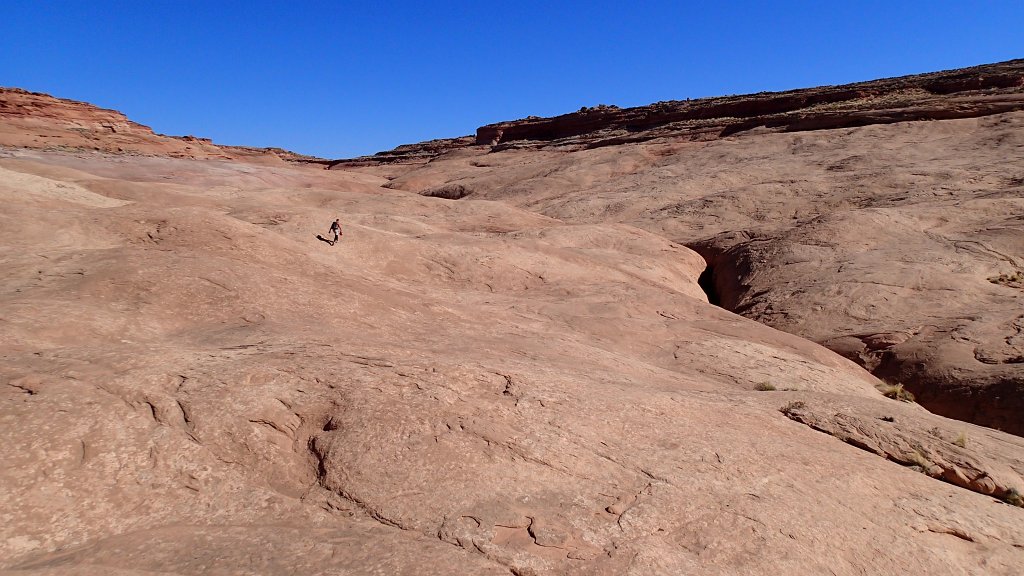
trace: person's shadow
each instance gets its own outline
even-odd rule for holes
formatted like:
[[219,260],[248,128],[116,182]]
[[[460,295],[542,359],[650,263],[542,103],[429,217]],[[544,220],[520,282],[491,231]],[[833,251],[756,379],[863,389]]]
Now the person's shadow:
[[334,241],[325,238],[319,234],[315,237],[319,240],[329,244],[333,246],[334,245]]

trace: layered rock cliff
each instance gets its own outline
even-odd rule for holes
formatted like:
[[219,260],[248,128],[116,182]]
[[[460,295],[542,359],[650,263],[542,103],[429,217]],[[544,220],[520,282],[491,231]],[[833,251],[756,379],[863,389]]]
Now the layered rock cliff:
[[273,162],[284,161],[306,163],[325,162],[321,159],[302,155],[278,148],[263,148],[217,145],[209,139],[192,136],[173,137],[155,133],[151,128],[130,120],[122,112],[101,108],[87,103],[14,88],[0,88],[0,145],[26,148],[73,151],[98,151],[117,154],[137,154],[199,159],[227,159],[254,162]]
[[681,101],[668,101],[640,107],[626,108],[599,106],[551,118],[536,118],[492,124],[477,129],[476,144],[513,145],[520,142],[581,145],[591,147],[643,141],[663,136],[684,134],[699,139],[721,137],[760,128],[777,131],[799,131],[842,128],[910,121],[968,118],[1024,109],[1024,60],[1016,60],[993,65],[837,86]]
[[475,135],[403,146],[371,156],[335,161],[331,165],[347,166],[380,163],[421,162],[458,148],[474,145],[488,146],[492,149],[558,147],[564,149],[588,148],[647,141],[663,137],[709,140],[750,131],[781,131],[790,132],[844,128],[912,121],[942,120],[979,117],[1024,109],[1024,59],[967,68],[842,85],[753,94],[668,101],[638,107],[622,108],[612,105],[600,105],[553,117],[536,117],[500,122],[479,127]]

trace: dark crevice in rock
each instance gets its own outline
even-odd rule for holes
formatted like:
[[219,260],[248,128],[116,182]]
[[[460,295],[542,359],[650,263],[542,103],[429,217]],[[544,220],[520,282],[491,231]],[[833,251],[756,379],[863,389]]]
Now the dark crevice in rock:
[[721,304],[717,289],[715,288],[714,267],[708,263],[705,269],[698,278],[698,284],[707,296],[709,303],[717,306],[721,306]]
[[[886,341],[886,333],[858,335],[860,342],[845,336],[827,339],[818,343],[859,365],[879,379],[891,385],[902,385],[915,395],[918,404],[935,414],[992,428],[1024,437],[1024,424],[1020,417],[1024,404],[1024,380],[1019,373],[1007,371],[989,376],[963,376],[943,372],[930,374],[914,349],[901,350],[901,341]],[[766,267],[764,252],[771,247],[751,232],[728,232],[712,238],[690,242],[685,245],[703,257],[708,265],[697,281],[710,302],[731,312],[788,332],[790,327],[785,325],[775,326],[764,312],[766,297],[770,310],[772,287],[763,285],[754,290],[749,283],[751,277]],[[1011,361],[1002,365],[1016,365],[1014,357],[1007,356]]]
[[429,197],[440,198],[450,200],[457,200],[462,199],[472,194],[472,191],[464,185],[459,183],[449,183],[436,187],[427,189],[419,192],[420,195]]
[[886,382],[902,382],[915,396],[917,403],[932,412],[949,418],[970,422],[1019,436],[1024,436],[1024,421],[1020,418],[1024,410],[1024,376],[996,376],[989,379],[977,379],[969,385],[950,378],[922,375],[889,376],[875,373]]
[[706,267],[698,280],[698,284],[708,297],[709,302],[734,313],[741,314],[740,308],[750,287],[741,283],[741,279],[745,277],[750,268],[746,253],[741,250],[725,249],[716,243],[717,237],[688,243],[686,247],[698,253],[706,262]]

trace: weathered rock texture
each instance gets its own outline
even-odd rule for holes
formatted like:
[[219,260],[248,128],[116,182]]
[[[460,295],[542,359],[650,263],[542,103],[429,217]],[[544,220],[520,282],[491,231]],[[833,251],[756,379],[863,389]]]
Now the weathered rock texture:
[[[736,243],[812,230],[832,214],[849,214],[852,223],[818,232],[841,244],[870,239],[871,202],[899,208],[933,201],[907,183],[945,173],[951,204],[931,207],[944,226],[917,224],[931,239],[979,225],[1000,214],[1013,240],[1015,197],[993,193],[984,153],[1003,145],[1002,170],[1014,170],[1018,113],[988,118],[822,132],[734,137],[708,143],[665,141],[578,151],[454,149],[428,163],[326,171],[309,166],[0,148],[0,543],[0,571],[13,574],[764,574],[1018,574],[1024,558],[1024,438],[943,417],[880,395],[880,382],[856,364],[812,342],[711,306],[698,283],[706,261],[681,243],[726,253]],[[987,281],[1004,262],[950,249],[926,253],[913,285],[927,287],[931,266],[949,265],[986,309],[1018,302],[1016,289]],[[862,174],[897,173],[839,193],[831,179],[842,159]],[[791,277],[735,290],[792,290],[774,301],[800,311],[798,268]],[[824,242],[793,245],[804,260],[830,276],[835,252]],[[940,324],[954,304],[923,291],[917,306]],[[343,241],[332,247],[315,238],[336,215],[344,221]],[[993,203],[966,221],[948,216],[979,201]],[[863,341],[879,347],[899,338],[876,333]],[[902,164],[916,161],[925,176],[904,176]],[[726,298],[725,265],[713,277]],[[993,238],[983,240],[989,249],[1013,253]],[[819,322],[841,324],[834,306]],[[962,197],[969,181],[978,198]]]
[[339,166],[349,168],[364,166],[375,166],[380,164],[422,162],[426,162],[442,154],[476,144],[475,136],[462,136],[462,137],[433,140],[426,142],[399,146],[391,150],[377,153],[371,156],[348,159],[336,160],[327,162],[327,167],[332,168]]
[[282,161],[317,164],[327,161],[277,148],[262,148],[216,145],[210,139],[191,136],[175,137],[156,134],[148,127],[130,120],[122,113],[81,102],[15,88],[0,88],[0,140],[4,145],[28,148],[71,151],[100,151],[109,153],[155,155],[184,158],[223,159],[262,163],[278,163]]
[[613,106],[584,107],[580,111],[551,118],[532,118],[483,126],[477,130],[476,144],[498,145],[526,141],[532,146],[553,142],[593,147],[651,140],[660,136],[685,134],[695,139],[722,137],[759,128],[787,132],[842,128],[910,121],[970,118],[1024,109],[1024,59],[993,65],[837,86],[748,95],[662,102],[653,105],[623,109]]
[[[567,222],[628,223],[697,249],[710,264],[706,285],[725,308],[820,343],[858,362],[887,381],[905,383],[929,410],[1024,435],[1024,305],[1020,282],[1024,269],[1024,112],[1016,111],[1024,101],[1024,60],[988,66],[838,87],[671,104],[672,111],[706,110],[715,127],[706,131],[686,122],[638,127],[629,123],[645,109],[599,109],[561,117],[503,124],[502,143],[542,137],[536,126],[564,127],[549,139],[524,140],[515,146],[471,146],[436,157],[429,163],[387,164],[375,170],[391,179],[388,187],[442,196],[457,189],[459,197],[499,200]],[[857,128],[807,130],[838,116],[849,118],[835,125],[873,124]],[[632,134],[633,144],[593,147],[624,130]],[[773,130],[725,130],[740,115],[744,125],[771,126]],[[591,116],[605,119],[595,124],[571,120]]]
[[646,106],[622,108],[612,105],[585,106],[578,111],[550,118],[532,116],[524,119],[495,123],[478,128],[475,135],[405,145],[372,156],[332,161],[331,166],[353,167],[376,164],[425,162],[445,153],[474,145],[489,146],[493,152],[509,148],[532,149],[555,147],[563,150],[600,147],[642,142],[667,137],[677,140],[707,141],[745,132],[794,132],[855,127],[913,121],[963,119],[1024,110],[1024,59],[969,68],[841,85],[777,92],[659,102]]

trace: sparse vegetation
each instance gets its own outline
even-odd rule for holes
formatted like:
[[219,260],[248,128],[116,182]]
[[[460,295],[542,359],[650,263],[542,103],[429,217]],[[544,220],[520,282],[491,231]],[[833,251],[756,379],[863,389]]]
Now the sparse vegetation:
[[775,386],[767,382],[762,382],[755,385],[754,390],[759,391],[774,391],[778,389]]
[[807,405],[802,401],[791,401],[781,408],[780,407],[780,411],[788,416],[790,416],[794,412],[802,409]]
[[1018,271],[1012,274],[1001,274],[997,276],[988,277],[988,281],[997,285],[1022,287],[1024,284],[1024,273]]
[[915,450],[907,456],[907,462],[910,467],[914,468],[923,473],[928,474],[934,464],[918,450]]
[[961,448],[966,448],[967,442],[967,436],[966,432],[961,431],[953,443]]
[[598,104],[597,106],[591,107],[584,106],[580,108],[579,113],[585,113],[593,111],[615,110],[620,108],[616,105]]
[[885,397],[905,402],[914,402],[915,400],[914,394],[905,389],[902,383],[896,383],[898,384],[883,386],[880,390]]
[[1010,488],[1004,497],[1003,500],[1012,505],[1020,507],[1024,507],[1024,496],[1019,491],[1014,488]]

